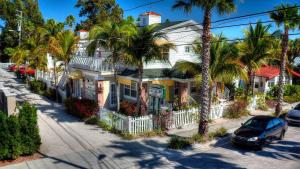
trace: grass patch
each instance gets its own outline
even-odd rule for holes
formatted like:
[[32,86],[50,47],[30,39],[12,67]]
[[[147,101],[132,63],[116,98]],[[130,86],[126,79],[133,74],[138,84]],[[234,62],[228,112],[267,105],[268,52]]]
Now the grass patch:
[[177,136],[173,136],[169,141],[168,146],[168,148],[175,149],[183,149],[188,147],[191,146],[191,143],[189,139],[183,138]]

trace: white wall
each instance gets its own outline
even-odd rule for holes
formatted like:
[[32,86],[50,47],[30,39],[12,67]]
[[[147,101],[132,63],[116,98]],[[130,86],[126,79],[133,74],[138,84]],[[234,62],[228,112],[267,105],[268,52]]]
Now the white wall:
[[[156,68],[169,68],[173,67],[176,63],[177,62],[181,60],[184,60],[192,62],[199,61],[199,56],[194,53],[192,49],[192,45],[188,45],[186,44],[191,44],[197,39],[201,37],[201,33],[199,32],[199,28],[194,26],[183,27],[180,25],[178,25],[179,29],[172,29],[171,27],[171,31],[166,30],[164,31],[168,31],[167,35],[168,39],[168,41],[174,44],[175,45],[175,49],[170,49],[169,54],[169,64],[158,62],[154,62],[146,64],[144,64],[145,69]],[[190,52],[186,52],[185,49],[186,45],[190,47]],[[188,24],[196,24],[196,22],[190,21],[186,23]]]
[[158,23],[161,23],[161,16],[155,15],[141,15],[139,16],[140,20],[140,26],[145,26]]

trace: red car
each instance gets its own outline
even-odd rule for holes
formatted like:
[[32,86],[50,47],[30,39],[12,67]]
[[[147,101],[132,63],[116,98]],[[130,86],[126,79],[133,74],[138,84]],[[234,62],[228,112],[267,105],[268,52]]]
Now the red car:
[[10,71],[13,71],[14,72],[19,69],[25,68],[25,66],[23,65],[18,66],[14,64],[7,67],[9,68],[6,68]]
[[[26,73],[26,75],[34,76],[35,74],[35,70],[33,69],[27,68]],[[20,75],[24,76],[25,74],[25,67],[21,67],[19,68],[20,74]]]

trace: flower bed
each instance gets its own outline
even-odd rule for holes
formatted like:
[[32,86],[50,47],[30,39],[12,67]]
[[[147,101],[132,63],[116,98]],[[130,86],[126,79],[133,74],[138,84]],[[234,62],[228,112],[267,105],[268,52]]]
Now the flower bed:
[[80,118],[84,118],[88,117],[95,116],[99,110],[99,106],[98,106],[97,102],[96,102],[92,100],[86,99],[69,98],[65,100],[65,104],[66,110],[69,114],[71,114]]

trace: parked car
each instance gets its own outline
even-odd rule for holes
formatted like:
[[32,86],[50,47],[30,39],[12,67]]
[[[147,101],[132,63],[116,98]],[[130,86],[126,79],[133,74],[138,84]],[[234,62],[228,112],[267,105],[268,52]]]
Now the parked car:
[[14,64],[11,65],[7,67],[9,68],[6,68],[10,71],[16,71],[17,70],[17,66]]
[[289,124],[300,125],[300,104],[298,104],[295,108],[289,111],[286,116],[285,119],[288,123]]
[[[36,75],[35,74],[35,70],[33,69],[27,68],[26,71],[26,75],[32,76]],[[21,67],[23,68],[19,68],[20,74],[22,76],[24,76],[25,74],[25,67]]]
[[258,149],[262,149],[265,144],[271,142],[275,140],[279,140],[283,139],[288,128],[287,123],[282,119],[270,116],[256,116],[241,124],[243,125],[233,133],[232,136],[231,141],[233,145],[238,145],[249,146],[254,147]]

